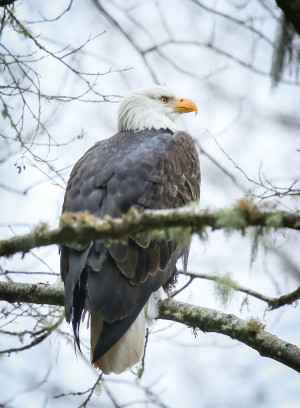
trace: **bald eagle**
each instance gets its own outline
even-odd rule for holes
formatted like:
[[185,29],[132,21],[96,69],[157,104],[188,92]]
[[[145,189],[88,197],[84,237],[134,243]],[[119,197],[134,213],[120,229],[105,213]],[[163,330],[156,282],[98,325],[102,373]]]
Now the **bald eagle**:
[[[177,208],[199,199],[200,189],[200,175],[198,154],[192,137],[177,126],[175,122],[177,115],[188,112],[197,112],[197,107],[192,100],[176,97],[166,86],[156,86],[135,90],[123,98],[118,111],[118,133],[108,139],[97,142],[74,166],[67,185],[62,211],[87,211],[99,218],[106,216],[119,217],[133,207],[138,211]],[[65,287],[65,310],[67,322],[72,322],[76,343],[80,349],[79,328],[83,312],[88,311],[90,315],[91,335],[91,363],[105,374],[122,372],[139,362],[143,355],[145,334],[145,326],[153,321],[157,315],[156,300],[166,295],[162,288],[166,289],[176,271],[176,262],[182,256],[186,265],[189,246],[166,233],[163,237],[153,237],[147,232],[123,237],[119,241],[109,242],[97,240],[84,244],[69,243],[61,246],[61,274]]]

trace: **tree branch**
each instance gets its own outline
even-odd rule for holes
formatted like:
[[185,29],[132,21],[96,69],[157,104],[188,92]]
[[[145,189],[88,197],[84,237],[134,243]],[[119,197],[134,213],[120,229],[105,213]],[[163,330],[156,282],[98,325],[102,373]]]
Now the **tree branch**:
[[[173,300],[169,299],[159,302],[159,318],[161,319],[174,321],[207,332],[216,332],[228,336],[245,344],[258,351],[263,356],[271,358],[300,372],[300,349],[296,346],[280,339],[264,330],[264,325],[257,319],[252,319],[245,321],[231,314],[226,314],[222,312]],[[10,302],[24,302],[62,306],[64,303],[64,291],[61,285],[57,286],[42,284],[30,284],[22,283],[0,282],[0,299]]]
[[27,302],[25,303],[44,304],[49,305],[64,306],[64,289],[62,284],[58,285],[53,285],[41,283],[39,284],[32,284],[12,282],[10,281],[8,282],[0,282],[0,300],[4,300],[10,303],[20,303]]
[[9,256],[19,252],[25,253],[34,248],[39,247],[70,242],[76,242],[86,246],[89,241],[95,239],[119,239],[125,235],[170,228],[189,228],[191,233],[200,233],[207,227],[214,229],[237,230],[244,232],[245,228],[252,226],[271,228],[288,228],[300,230],[300,212],[296,213],[266,209],[261,210],[248,199],[241,199],[232,209],[206,210],[195,209],[191,207],[185,207],[173,210],[157,210],[153,211],[147,210],[139,214],[134,208],[120,218],[113,218],[106,216],[102,219],[93,216],[87,212],[73,213],[64,213],[61,217],[59,228],[52,230],[44,223],[34,229],[31,233],[0,241],[0,256]]
[[[267,296],[261,293],[251,289],[245,287],[232,280],[229,276],[216,275],[212,275],[201,273],[189,272],[179,271],[182,275],[186,275],[192,280],[196,278],[210,280],[216,283],[225,285],[231,288],[236,291],[242,292],[263,301],[267,303],[269,310],[274,310],[285,305],[291,304],[300,299],[300,285],[298,288],[291,292],[278,297],[273,297]],[[184,287],[180,288],[178,292],[182,290],[186,285]],[[187,284],[190,284],[190,280]]]
[[300,349],[296,346],[280,339],[274,335],[264,330],[264,325],[257,319],[252,319],[245,321],[231,314],[226,314],[215,310],[183,303],[169,298],[166,300],[159,302],[159,318],[173,321],[184,324],[191,327],[199,329],[204,332],[215,332],[228,336],[245,344],[258,351],[261,356],[268,357],[273,359],[300,372]]

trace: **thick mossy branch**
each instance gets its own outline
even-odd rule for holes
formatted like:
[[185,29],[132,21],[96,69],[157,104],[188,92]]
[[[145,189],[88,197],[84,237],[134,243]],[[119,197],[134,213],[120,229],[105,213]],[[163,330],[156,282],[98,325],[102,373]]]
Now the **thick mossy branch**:
[[[300,372],[300,349],[296,346],[280,339],[264,330],[264,325],[257,319],[252,319],[245,321],[231,314],[226,314],[222,312],[173,300],[169,299],[159,302],[159,318],[166,320],[175,321],[205,332],[216,332],[228,336],[241,342],[251,347],[256,350],[263,356],[271,358]],[[0,299],[10,302],[24,302],[62,306],[64,303],[64,291],[62,286],[55,286],[44,284],[30,284],[22,283],[0,282]]]
[[0,282],[0,300],[4,300],[10,303],[23,303],[23,302],[35,304],[44,304],[49,305],[64,306],[64,289],[62,284],[58,285],[53,285],[41,283],[42,284],[32,284],[12,282]]
[[219,311],[180,302],[169,298],[159,303],[159,318],[184,324],[195,329],[199,329],[204,332],[216,332],[230,337],[241,342],[258,351],[261,356],[268,357],[278,361],[285,365],[290,367],[299,372],[300,372],[300,349],[296,346],[280,339],[274,335],[264,330],[264,325],[257,319],[251,319],[247,322],[231,314],[226,314]]
[[197,208],[189,207],[173,210],[166,210],[146,211],[142,213],[132,210],[121,218],[112,218],[107,216],[102,219],[98,219],[87,212],[73,213],[64,213],[61,218],[60,228],[49,230],[46,223],[43,223],[28,234],[0,241],[0,256],[9,256],[19,252],[25,253],[34,248],[55,244],[60,244],[71,242],[85,245],[92,239],[118,239],[128,234],[132,234],[177,227],[185,228],[189,226],[191,233],[202,234],[207,227],[214,229],[224,229],[228,231],[238,230],[243,233],[246,227],[255,226],[270,228],[288,228],[300,230],[300,214],[268,209],[259,209],[256,205],[249,206],[240,202],[231,209],[211,210],[201,210]]

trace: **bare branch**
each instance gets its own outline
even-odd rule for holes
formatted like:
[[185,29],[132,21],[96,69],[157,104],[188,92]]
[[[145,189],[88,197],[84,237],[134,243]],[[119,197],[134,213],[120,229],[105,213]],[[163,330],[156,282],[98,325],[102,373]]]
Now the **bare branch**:
[[[6,354],[10,355],[11,353],[15,353],[30,349],[31,348],[43,342],[52,332],[56,330],[58,326],[62,323],[64,316],[65,315],[61,315],[61,316],[54,324],[47,328],[43,329],[42,333],[37,333],[31,332],[31,337],[34,337],[34,340],[30,343],[20,347],[7,349],[3,350],[0,350],[0,355]],[[23,333],[19,333],[19,337],[21,334]]]
[[135,50],[141,57],[142,58],[145,65],[153,79],[155,83],[159,83],[159,81],[154,71],[151,67],[149,63],[147,61],[145,54],[131,36],[126,32],[115,18],[105,10],[103,6],[100,2],[99,0],[92,0],[92,1],[99,12],[106,17],[106,18],[127,40]]
[[[206,48],[217,54],[222,56],[228,59],[233,61],[244,68],[248,69],[257,74],[262,76],[269,77],[270,73],[267,71],[262,70],[254,65],[253,66],[253,62],[247,62],[244,60],[235,56],[231,53],[215,45],[210,42],[202,42],[194,40],[176,40],[173,39],[162,42],[161,44],[154,45],[143,51],[144,56],[155,51],[163,58],[167,61],[180,72],[186,74],[191,75],[197,78],[197,76],[183,69],[179,66],[173,61],[164,53],[163,49],[171,45],[176,45],[182,47],[190,46],[194,46],[198,48]],[[295,86],[298,84],[294,81],[282,80],[283,84]],[[204,78],[198,77],[202,80]]]
[[194,4],[195,4],[207,12],[227,20],[243,29],[248,31],[252,34],[254,34],[258,36],[258,38],[263,39],[268,44],[272,46],[274,45],[272,40],[266,36],[260,31],[255,28],[249,21],[245,20],[241,20],[236,18],[232,15],[226,14],[221,12],[216,9],[209,7],[201,2],[197,0],[189,0]]

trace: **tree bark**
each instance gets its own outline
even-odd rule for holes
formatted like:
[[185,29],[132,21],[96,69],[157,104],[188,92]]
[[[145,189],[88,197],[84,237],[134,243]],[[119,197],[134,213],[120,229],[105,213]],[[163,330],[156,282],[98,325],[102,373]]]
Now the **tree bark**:
[[243,320],[232,314],[226,314],[222,312],[198,306],[187,304],[169,298],[159,303],[159,318],[173,321],[181,323],[191,327],[199,329],[204,332],[214,332],[223,334],[241,342],[258,351],[261,356],[268,357],[275,360],[300,372],[300,349],[296,346],[280,339],[274,335],[264,330],[264,325],[257,319],[251,319],[248,321]]
[[[210,309],[181,302],[169,298],[159,302],[159,319],[169,320],[180,323],[195,329],[199,329],[204,332],[216,332],[230,337],[241,342],[258,351],[261,355],[275,360],[299,372],[300,372],[300,350],[297,346],[280,339],[274,335],[264,330],[264,325],[257,319],[252,319],[246,321],[233,315]],[[32,284],[5,282],[0,282],[0,299],[10,302],[24,302],[62,306],[64,303],[64,291],[62,285]]]
[[288,228],[300,230],[300,213],[284,212],[286,211],[262,210],[252,204],[250,200],[245,200],[231,209],[209,210],[203,210],[186,207],[174,210],[158,210],[152,211],[148,210],[140,213],[133,209],[120,218],[113,218],[106,216],[102,219],[95,217],[87,212],[69,213],[62,214],[59,228],[50,230],[45,222],[41,224],[28,234],[0,241],[0,256],[9,256],[19,252],[25,253],[34,248],[39,247],[70,242],[82,243],[84,248],[91,239],[121,239],[124,235],[156,230],[164,230],[170,228],[188,228],[190,233],[201,233],[208,227],[214,229],[223,229],[227,231],[238,230],[243,232],[248,227],[255,226],[267,228]]

